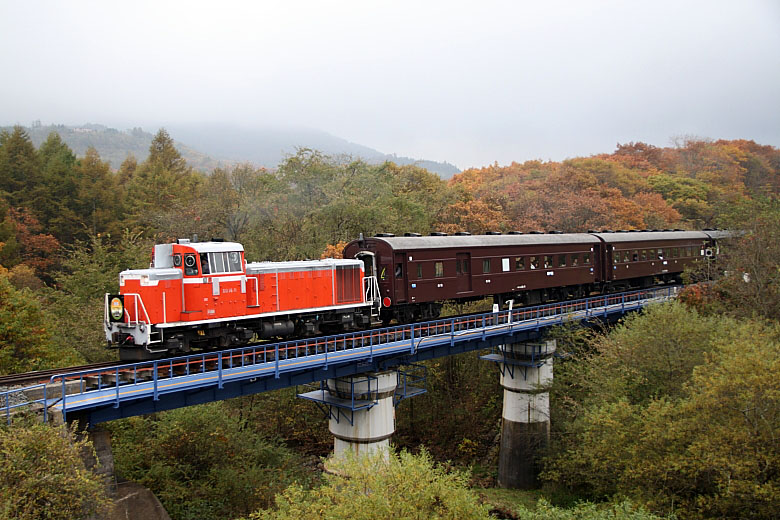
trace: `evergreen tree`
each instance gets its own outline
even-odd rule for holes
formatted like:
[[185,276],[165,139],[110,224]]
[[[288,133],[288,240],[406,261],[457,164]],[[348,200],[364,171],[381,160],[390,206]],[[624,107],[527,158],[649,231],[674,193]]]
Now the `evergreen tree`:
[[78,231],[78,211],[76,198],[78,181],[76,170],[77,160],[74,153],[56,132],[51,132],[38,151],[38,157],[42,170],[42,183],[35,198],[32,202],[32,206],[43,227],[56,237],[62,242],[70,242]]
[[79,177],[78,193],[79,211],[82,227],[92,235],[97,235],[104,232],[119,231],[121,218],[119,200],[115,179],[107,162],[102,162],[96,148],[90,147],[87,151],[86,156],[80,160],[77,170]]
[[0,132],[0,191],[6,192],[8,202],[13,206],[25,205],[29,200],[30,191],[40,183],[40,168],[37,153],[27,132],[20,126],[15,126],[13,132],[9,133],[5,131]]

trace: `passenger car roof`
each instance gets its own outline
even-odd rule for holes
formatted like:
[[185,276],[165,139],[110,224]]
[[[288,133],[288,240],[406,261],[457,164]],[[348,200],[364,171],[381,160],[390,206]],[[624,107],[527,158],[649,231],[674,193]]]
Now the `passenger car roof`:
[[600,243],[598,239],[588,234],[573,233],[569,234],[547,234],[495,235],[445,236],[397,237],[371,237],[364,240],[370,240],[387,243],[393,250],[439,249],[450,248],[468,248],[525,245],[546,244],[569,244],[573,243],[594,244]]
[[693,239],[706,240],[709,238],[706,233],[699,231],[659,231],[655,232],[623,232],[601,233],[593,233],[593,235],[601,238],[607,243],[646,241],[675,240]]

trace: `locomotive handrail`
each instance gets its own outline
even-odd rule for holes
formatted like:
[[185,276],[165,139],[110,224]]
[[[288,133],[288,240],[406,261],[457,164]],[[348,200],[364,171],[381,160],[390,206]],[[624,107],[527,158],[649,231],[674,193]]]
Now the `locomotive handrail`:
[[365,302],[370,302],[372,306],[376,305],[377,311],[381,309],[382,301],[378,283],[376,276],[365,276],[363,279]]
[[[152,324],[148,314],[143,301],[139,293],[125,293],[124,295],[125,297],[130,296],[134,296],[134,310],[136,319],[135,322],[129,321],[128,320],[128,324],[134,323],[137,324],[141,323],[146,324]],[[145,317],[147,321],[142,321],[138,319],[139,315],[138,310],[138,306],[139,300]],[[125,312],[127,307],[125,304]],[[129,313],[128,316],[129,319]]]

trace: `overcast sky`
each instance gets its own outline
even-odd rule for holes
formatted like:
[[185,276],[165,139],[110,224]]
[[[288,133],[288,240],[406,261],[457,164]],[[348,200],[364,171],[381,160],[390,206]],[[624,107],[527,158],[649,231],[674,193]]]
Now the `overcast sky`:
[[95,1],[0,0],[0,124],[41,122],[71,124],[102,123],[122,129],[139,125],[153,132],[159,125],[196,122],[217,122],[247,126],[300,126],[319,129],[387,153],[451,162],[462,168],[530,159],[555,159],[613,151],[617,142],[642,141],[666,147],[674,136],[691,135],[714,138],[746,138],[780,147],[780,1],[541,1],[527,2],[341,1]]

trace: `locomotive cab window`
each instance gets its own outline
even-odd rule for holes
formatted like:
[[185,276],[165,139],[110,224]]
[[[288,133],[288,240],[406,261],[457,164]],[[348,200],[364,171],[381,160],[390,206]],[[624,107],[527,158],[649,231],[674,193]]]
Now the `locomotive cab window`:
[[241,263],[241,254],[238,252],[229,252],[227,254],[230,272],[241,272],[243,271]]
[[483,262],[483,273],[490,273],[490,259],[484,259]]
[[211,273],[210,266],[207,253],[201,253],[200,256],[201,267],[201,271],[204,275],[209,274]]
[[242,272],[241,256],[240,252],[231,252],[200,253],[201,268],[204,275],[209,274],[216,274]]
[[444,276],[443,262],[435,262],[435,277],[439,278]]

